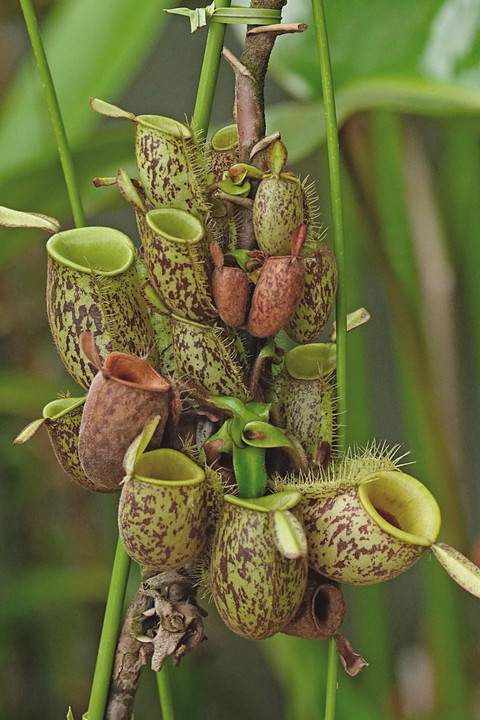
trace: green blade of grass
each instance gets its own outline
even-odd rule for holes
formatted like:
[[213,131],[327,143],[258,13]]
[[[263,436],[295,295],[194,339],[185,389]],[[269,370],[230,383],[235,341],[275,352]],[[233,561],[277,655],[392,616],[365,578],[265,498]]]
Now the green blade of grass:
[[[361,690],[376,708],[377,717],[393,717],[393,678],[392,641],[389,624],[386,585],[382,583],[366,587],[344,588],[349,616],[353,617],[354,628],[352,640],[355,648],[370,664],[355,680]],[[367,446],[373,439],[373,401],[374,393],[368,367],[369,345],[373,340],[373,325],[376,321],[375,308],[366,307],[373,312],[372,322],[350,333],[348,338],[347,373],[349,383],[347,437],[348,445]],[[346,173],[342,179],[344,201],[345,235],[348,240],[348,251],[346,258],[348,283],[347,288],[347,298],[349,310],[365,305],[365,290],[368,282],[367,271],[369,265],[364,248],[363,225],[357,208],[353,189]]]
[[480,284],[477,280],[480,276],[480,253],[478,241],[478,231],[480,227],[480,205],[478,201],[480,194],[480,147],[478,137],[478,127],[464,121],[444,125],[444,137],[445,150],[442,168],[442,213],[449,231],[451,249],[450,254],[457,271],[462,294],[466,298],[465,313],[468,319],[468,331],[472,341],[476,358],[477,374],[480,379]]
[[[415,475],[427,484],[440,499],[444,517],[444,524],[452,534],[459,525],[458,510],[459,502],[447,476],[453,473],[451,467],[446,471],[441,457],[444,432],[436,398],[429,374],[429,357],[418,305],[420,291],[416,277],[416,263],[409,237],[409,231],[402,177],[401,124],[399,118],[391,114],[382,113],[372,118],[371,132],[376,174],[376,196],[379,209],[381,235],[378,239],[382,242],[389,259],[399,293],[396,301],[400,306],[392,306],[398,363],[402,393],[404,420],[412,447],[417,447]],[[441,714],[435,717],[466,718],[464,667],[458,610],[452,599],[454,591],[447,576],[426,566],[424,561],[426,621],[430,631],[430,645],[433,651],[437,677],[437,687],[440,691]],[[416,337],[414,346],[424,348],[422,355],[410,352],[412,346],[405,342],[405,323],[398,323],[404,306],[410,306],[417,314],[413,327]],[[439,597],[446,599],[444,605],[439,602]],[[461,536],[455,538],[461,545]]]
[[[42,35],[71,148],[75,149],[100,121],[88,106],[88,97],[93,96],[113,101],[126,86],[145,59],[167,18],[163,10],[173,4],[173,0],[143,0],[139,3],[133,3],[129,0],[71,0],[57,4],[46,20]],[[42,90],[38,85],[35,69],[27,62],[19,72],[4,100],[0,120],[0,141],[3,169],[50,156],[55,152],[53,139],[46,129],[48,122],[43,103]]]
[[[346,318],[347,314],[346,301],[346,288],[345,259],[339,149],[335,101],[325,14],[322,0],[312,0],[318,51],[320,63],[325,115],[326,132],[334,238],[334,247],[338,270],[338,283],[336,301],[337,336],[336,341],[336,374],[338,398],[337,414],[339,419],[337,427],[337,445],[339,452],[345,451],[346,431],[345,427],[347,403],[346,348]],[[325,720],[335,720],[338,665],[336,646],[332,638],[329,643],[327,681],[325,707]]]
[[27,27],[39,74],[44,90],[46,101],[61,163],[66,184],[75,225],[80,228],[86,224],[84,212],[75,175],[75,171],[62,117],[50,70],[44,48],[37,20],[31,0],[20,0],[25,22]]
[[117,641],[130,565],[130,559],[123,547],[120,538],[118,538],[115,556],[107,599],[100,641],[97,654],[97,658],[87,714],[89,720],[103,720],[106,706]]

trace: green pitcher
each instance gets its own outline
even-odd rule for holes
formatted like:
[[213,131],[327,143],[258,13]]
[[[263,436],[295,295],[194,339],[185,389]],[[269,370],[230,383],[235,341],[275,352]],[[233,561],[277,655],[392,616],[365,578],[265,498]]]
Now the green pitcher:
[[167,448],[144,452],[149,439],[148,434],[135,441],[126,455],[125,464],[127,472],[120,500],[118,518],[120,537],[127,553],[143,567],[158,571],[179,568],[194,560],[202,550],[206,540],[207,522],[207,502],[205,482],[205,473],[202,468],[181,452]]
[[163,208],[147,212],[145,230],[142,234],[142,250],[149,279],[152,285],[172,312],[182,317],[199,322],[208,322],[218,314],[212,301],[211,292],[210,270],[211,262],[204,228],[200,220],[190,213],[174,208]]
[[225,503],[213,543],[210,567],[210,584],[214,602],[223,621],[233,632],[248,639],[260,640],[271,636],[280,631],[296,613],[304,595],[307,579],[307,546],[303,528],[298,519],[298,511],[296,507],[301,499],[300,494],[294,491],[279,493],[254,499],[245,499],[225,494]]
[[131,240],[124,234],[112,228],[100,227],[84,227],[65,231],[53,235],[47,243],[48,259],[47,284],[47,312],[50,326],[57,349],[68,371],[79,384],[87,389],[96,371],[81,352],[79,341],[81,332],[91,331],[94,335],[102,360],[113,350],[141,356],[147,356],[152,365],[159,368],[159,358],[149,312],[139,293],[140,281],[135,262],[135,248]]
[[45,425],[48,435],[56,457],[63,470],[73,481],[89,490],[98,490],[95,485],[86,475],[81,465],[78,453],[78,446],[79,430],[86,397],[76,398],[67,397],[57,399],[47,404],[43,409],[41,418],[30,423],[15,439],[14,444],[22,444],[28,441],[42,425]]

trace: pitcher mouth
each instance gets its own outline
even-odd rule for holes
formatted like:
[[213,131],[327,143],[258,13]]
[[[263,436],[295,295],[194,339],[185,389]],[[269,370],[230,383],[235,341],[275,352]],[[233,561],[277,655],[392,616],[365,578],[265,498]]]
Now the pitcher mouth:
[[155,115],[138,115],[134,120],[137,124],[178,138],[189,139],[192,137],[192,131],[185,125],[171,118]]
[[104,369],[111,374],[112,379],[119,383],[138,390],[146,390],[154,392],[166,392],[171,388],[171,384],[161,375],[144,359],[118,352],[113,352],[108,355],[104,364]]
[[52,236],[48,241],[46,247],[50,256],[61,264],[84,273],[94,272],[103,276],[114,276],[126,271],[133,264],[135,256],[135,249],[132,241],[123,233],[112,228],[102,227],[83,227],[60,232]]
[[169,486],[190,486],[197,485],[203,482],[205,478],[205,473],[202,468],[189,458],[178,451],[168,448],[161,448],[144,453],[137,461],[135,465],[135,478],[150,485]]
[[154,232],[173,242],[180,243],[190,243],[194,244],[200,242],[204,236],[204,230],[201,221],[193,215],[186,211],[174,208],[160,208],[148,212],[146,216],[147,223]]
[[213,149],[217,151],[225,151],[233,149],[238,146],[238,134],[236,125],[233,124],[220,129],[212,136],[211,143]]
[[425,486],[413,477],[397,471],[382,471],[365,476],[358,488],[359,498],[366,512],[379,527],[393,537],[409,544],[428,547],[434,543],[439,533],[441,522],[441,516],[439,507],[435,499]]
[[70,398],[72,397],[59,398],[47,404],[43,409],[42,416],[46,419],[53,420],[57,420],[68,413],[85,403],[86,396],[79,398]]

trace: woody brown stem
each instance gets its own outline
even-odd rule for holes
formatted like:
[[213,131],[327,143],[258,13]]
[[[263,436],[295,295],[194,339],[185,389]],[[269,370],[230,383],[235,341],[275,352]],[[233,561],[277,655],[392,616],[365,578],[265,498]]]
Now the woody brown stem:
[[280,23],[278,24],[256,26],[248,30],[247,36],[262,34],[260,33],[272,32],[277,35],[304,32],[308,26],[304,23]]
[[[236,76],[236,95],[237,121],[239,133],[239,156],[241,162],[248,162],[252,148],[265,134],[264,97],[264,82],[270,56],[277,36],[277,32],[265,32],[258,34],[248,34],[253,29],[250,25],[247,29],[246,43],[239,62],[248,70],[253,82],[244,76]],[[286,0],[251,0],[250,7],[255,8],[280,10],[286,4]]]
[[218,190],[216,193],[216,197],[221,200],[225,202],[229,202],[234,205],[247,209],[251,212],[253,207],[253,203],[254,201],[250,198],[246,198],[239,196],[234,196],[224,192],[225,191]]
[[141,584],[128,609],[119,637],[105,715],[105,720],[130,720],[135,696],[138,686],[141,672],[149,657],[152,656],[152,669],[159,672],[166,658],[172,655],[174,665],[178,664],[183,656],[196,647],[204,638],[202,618],[207,614],[197,606],[193,586],[194,582],[189,575],[190,568],[185,568],[181,572],[169,571],[158,574],[144,571]]
[[106,709],[105,720],[129,720],[131,716],[136,692],[138,687],[141,671],[153,651],[153,644],[140,642],[135,636],[136,631],[141,625],[141,619],[144,613],[153,605],[153,601],[145,596],[139,588],[129,607],[119,636]]
[[[245,45],[235,75],[236,79],[235,94],[235,109],[239,140],[239,156],[240,162],[249,162],[253,148],[265,135],[264,94],[264,82],[270,56],[278,33],[265,31],[259,34],[248,34],[254,28],[248,25]],[[249,210],[240,209],[238,213],[239,234],[238,247],[245,249],[254,249],[256,245],[251,214]],[[280,9],[286,4],[286,0],[251,0],[250,7],[265,9]],[[262,170],[266,170],[264,152],[257,153],[252,163]],[[256,183],[252,183],[254,197]],[[240,73],[238,68],[244,68]]]

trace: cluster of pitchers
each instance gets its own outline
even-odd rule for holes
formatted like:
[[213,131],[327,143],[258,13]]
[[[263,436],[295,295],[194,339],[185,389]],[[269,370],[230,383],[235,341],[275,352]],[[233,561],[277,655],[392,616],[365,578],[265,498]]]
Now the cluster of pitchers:
[[[207,152],[190,127],[171,119],[152,115],[138,117],[102,101],[92,100],[93,109],[105,115],[127,119],[134,123],[138,181],[121,168],[115,178],[96,179],[96,185],[115,185],[135,211],[141,243],[141,255],[127,236],[113,228],[87,227],[55,233],[48,241],[47,312],[56,347],[69,373],[88,395],[54,400],[16,439],[24,443],[44,424],[60,463],[72,479],[91,491],[120,492],[119,529],[126,552],[144,568],[158,571],[202,564],[219,614],[230,629],[246,638],[263,639],[289,627],[305,599],[309,568],[329,580],[362,585],[387,580],[411,566],[430,547],[455,580],[472,593],[480,593],[480,572],[450,546],[435,543],[440,529],[440,511],[431,493],[418,481],[400,471],[392,458],[350,457],[328,463],[334,432],[334,343],[315,343],[328,321],[335,298],[337,276],[334,256],[315,228],[314,213],[304,185],[284,167],[288,156],[279,139],[268,148],[265,172],[238,162],[236,129],[233,125],[215,134]],[[256,360],[245,348],[245,337],[266,338],[264,345],[282,328],[296,344],[264,390],[270,420],[295,440],[302,458],[302,470],[270,479],[265,495],[248,498],[226,492],[220,472],[206,462],[199,446],[194,454],[173,448],[172,434],[181,414],[175,382],[184,383],[194,399],[231,397],[254,405],[251,372]],[[251,212],[256,244],[253,254],[240,249],[236,197],[243,197],[243,212]],[[252,179],[258,185],[255,200],[248,201]]]

